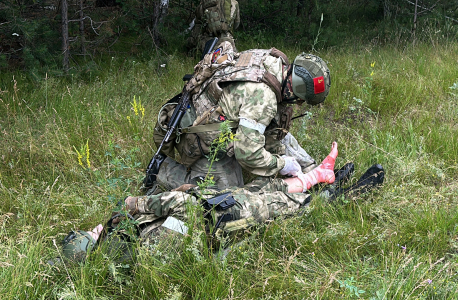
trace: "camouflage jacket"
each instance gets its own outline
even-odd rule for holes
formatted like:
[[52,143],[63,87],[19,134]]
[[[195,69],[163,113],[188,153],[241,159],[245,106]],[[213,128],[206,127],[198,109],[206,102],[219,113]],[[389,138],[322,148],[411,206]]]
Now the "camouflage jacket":
[[[284,167],[285,161],[279,156],[285,153],[285,148],[276,138],[278,126],[271,126],[279,123],[281,107],[279,89],[276,90],[264,80],[266,73],[270,73],[271,80],[276,80],[278,86],[282,82],[284,67],[288,64],[284,57],[271,55],[273,51],[279,51],[274,48],[269,50],[258,49],[245,51],[240,53],[222,53],[213,56],[212,62],[217,62],[228,54],[227,59],[222,63],[223,67],[216,70],[211,77],[200,84],[197,91],[193,97],[193,104],[196,110],[197,116],[202,116],[216,107],[222,107],[222,117],[208,118],[206,124],[217,122],[224,120],[239,122],[239,126],[236,130],[236,140],[234,144],[234,152],[237,160],[243,167],[252,173],[261,176],[272,176]],[[202,140],[208,142],[214,139],[217,133],[213,132],[199,134]]]

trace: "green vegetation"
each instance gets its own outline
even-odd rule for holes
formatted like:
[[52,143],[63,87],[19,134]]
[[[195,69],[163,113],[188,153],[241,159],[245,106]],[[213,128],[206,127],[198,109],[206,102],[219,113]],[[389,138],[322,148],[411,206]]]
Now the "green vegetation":
[[[169,252],[140,247],[135,265],[118,264],[101,251],[96,251],[84,265],[47,265],[47,261],[59,255],[59,243],[70,229],[89,229],[109,218],[118,201],[129,195],[137,195],[145,167],[153,152],[152,137],[158,107],[182,89],[181,77],[192,70],[196,60],[177,54],[163,55],[160,59],[138,60],[114,56],[105,66],[72,77],[38,76],[32,77],[19,72],[0,74],[0,254],[1,299],[355,299],[455,299],[458,292],[458,163],[458,73],[456,57],[458,46],[431,30],[429,43],[380,46],[374,43],[322,50],[317,54],[328,61],[332,74],[332,89],[327,101],[321,106],[300,108],[309,110],[308,117],[296,121],[293,132],[308,152],[318,160],[327,156],[332,140],[339,142],[338,167],[351,160],[356,163],[355,179],[374,163],[381,163],[387,171],[385,184],[380,190],[357,199],[346,199],[337,205],[329,205],[317,197],[303,215],[275,221],[252,230],[245,238],[230,246],[230,252],[222,259],[209,249],[198,221],[191,225],[193,235]],[[291,57],[304,50],[298,47],[275,45]],[[240,44],[239,49],[273,46],[254,41]]]
[[[43,76],[47,73],[56,76],[68,73],[75,74],[93,72],[104,65],[98,62],[103,57],[137,56],[137,60],[142,59],[148,60],[153,56],[158,58],[159,48],[191,54],[195,52],[182,42],[190,35],[184,31],[194,19],[196,9],[201,0],[172,1],[156,0],[143,1],[135,0],[1,0],[0,5],[0,71],[21,69],[26,70],[33,76]],[[234,34],[238,43],[248,41],[256,45],[273,45],[282,50],[284,45],[296,45],[301,48],[346,47],[360,43],[399,44],[407,40],[431,42],[431,35],[439,34],[452,40],[457,37],[458,11],[456,1],[444,0],[401,1],[395,0],[322,0],[318,1],[304,0],[239,0],[241,24]],[[68,39],[61,26],[68,15]],[[63,40],[69,41],[68,51],[63,50]],[[64,53],[69,55],[68,70],[64,58]],[[67,14],[63,11],[64,3],[68,4]],[[160,6],[167,1],[168,7]]]

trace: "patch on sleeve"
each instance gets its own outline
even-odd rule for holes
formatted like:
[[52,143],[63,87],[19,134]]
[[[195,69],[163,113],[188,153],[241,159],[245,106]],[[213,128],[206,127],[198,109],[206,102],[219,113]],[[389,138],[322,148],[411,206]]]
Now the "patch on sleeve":
[[325,91],[325,85],[324,78],[325,77],[321,76],[313,79],[314,83],[314,93],[317,94],[321,93]]
[[216,49],[213,53],[212,59],[212,63],[215,63],[220,55],[221,55],[221,48]]

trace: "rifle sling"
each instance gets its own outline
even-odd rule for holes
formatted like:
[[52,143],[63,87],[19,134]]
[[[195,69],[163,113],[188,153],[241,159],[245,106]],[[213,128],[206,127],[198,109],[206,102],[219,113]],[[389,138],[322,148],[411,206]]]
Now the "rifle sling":
[[[216,131],[220,130],[221,123],[212,123],[210,124],[200,125],[183,128],[181,129],[181,133],[199,133],[211,131]],[[229,121],[228,124],[230,128],[237,128],[238,126],[238,122],[234,121]]]

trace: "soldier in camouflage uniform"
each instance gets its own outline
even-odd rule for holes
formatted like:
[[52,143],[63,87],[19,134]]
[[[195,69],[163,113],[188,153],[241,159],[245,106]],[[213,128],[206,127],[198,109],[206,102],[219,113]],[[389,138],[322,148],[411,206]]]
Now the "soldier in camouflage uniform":
[[[155,195],[135,197],[127,197],[125,201],[126,207],[129,212],[128,216],[136,221],[136,235],[140,237],[143,244],[156,245],[163,242],[170,247],[176,247],[176,241],[181,241],[181,236],[187,233],[186,222],[197,213],[201,212],[208,221],[206,229],[207,233],[219,240],[224,237],[232,236],[250,227],[268,220],[272,220],[281,215],[293,215],[310,203],[311,198],[310,194],[304,193],[319,183],[328,183],[331,188],[319,195],[331,201],[341,194],[356,196],[382,184],[384,180],[384,171],[381,165],[374,165],[367,170],[356,183],[346,189],[342,187],[353,171],[353,164],[348,164],[351,170],[343,168],[335,174],[333,170],[338,153],[337,144],[334,142],[330,153],[321,164],[306,174],[300,174],[296,177],[284,179],[273,179],[269,177],[259,177],[251,183],[242,188],[232,187],[223,191],[213,190],[202,191],[185,185],[176,190]],[[132,259],[131,236],[123,235],[124,229],[114,229],[122,218],[119,214],[113,216],[104,228],[100,224],[90,232],[83,231],[71,232],[65,239],[63,245],[63,255],[74,260],[83,260],[102,234],[101,241],[108,241],[107,248],[109,254],[122,261]],[[203,211],[195,208],[204,207]],[[175,242],[171,242],[169,238],[173,238]]]
[[[296,177],[284,179],[275,179],[268,177],[259,177],[242,188],[232,187],[222,191],[214,190],[199,191],[195,189],[188,189],[189,185],[185,185],[177,190],[154,195],[139,197],[128,197],[125,201],[132,215],[138,215],[137,221],[140,226],[144,224],[141,236],[146,239],[150,232],[162,225],[168,216],[172,216],[182,221],[187,221],[187,209],[191,206],[197,206],[209,199],[218,199],[213,205],[205,207],[212,212],[212,224],[218,226],[216,235],[221,237],[223,232],[227,234],[234,230],[271,220],[281,215],[288,215],[296,212],[310,201],[310,195],[305,192],[318,183],[335,183],[334,165],[338,154],[337,143],[334,142],[330,153],[322,163],[306,174],[301,173]],[[233,202],[226,204],[229,200]],[[217,195],[224,195],[218,198]],[[223,201],[225,205],[220,205]]]
[[[257,49],[236,53],[230,44],[226,42],[212,53],[208,54],[195,68],[194,78],[185,87],[192,92],[192,104],[187,115],[193,116],[189,122],[181,125],[179,142],[169,147],[172,150],[165,154],[169,156],[160,168],[157,181],[162,190],[171,190],[185,183],[195,184],[207,174],[209,162],[207,158],[212,142],[220,133],[218,124],[226,120],[236,134],[236,141],[228,146],[226,150],[212,166],[212,172],[218,189],[224,189],[232,186],[243,187],[242,167],[254,175],[263,176],[288,175],[295,176],[301,172],[306,172],[317,166],[315,162],[298,143],[296,139],[288,132],[291,122],[293,111],[291,105],[305,103],[315,105],[324,101],[329,92],[331,82],[329,72],[325,62],[319,57],[304,53],[296,57],[293,64],[289,64],[288,59],[282,52],[274,48],[266,50]],[[162,125],[155,127],[157,132],[163,131],[168,119],[164,116]],[[177,149],[181,157],[180,163],[175,162],[173,148]],[[161,109],[161,114],[168,114]]]
[[[232,187],[223,191],[213,190],[200,191],[190,188],[186,185],[175,191],[166,192],[155,195],[136,197],[126,197],[125,202],[129,211],[129,216],[133,216],[139,229],[138,233],[144,243],[158,243],[157,238],[163,235],[176,235],[173,231],[185,234],[187,230],[184,222],[188,221],[189,209],[203,205],[205,209],[204,215],[209,221],[208,233],[218,238],[275,218],[281,215],[290,215],[295,213],[310,202],[310,195],[304,192],[319,183],[331,183],[335,182],[334,165],[338,154],[337,143],[333,142],[331,152],[321,164],[306,174],[301,174],[297,177],[284,179],[274,179],[267,177],[259,177],[251,183],[242,188]],[[87,252],[91,251],[102,233],[102,227],[100,224],[90,232],[79,231],[70,233],[64,241],[63,250],[64,256],[76,260],[83,260]],[[111,249],[107,248],[112,252],[120,252],[122,259],[129,259],[131,251],[127,243],[116,239]],[[109,226],[119,221],[115,217],[109,220]],[[105,228],[110,232],[111,228]]]
[[235,50],[235,45],[233,35],[233,31],[238,28],[240,21],[239,6],[237,0],[202,0],[198,6],[195,13],[195,18],[191,24],[191,36],[187,39],[188,49],[194,49],[196,48],[203,52],[206,41],[214,37],[218,37],[218,45],[226,41],[231,43],[231,44]]

